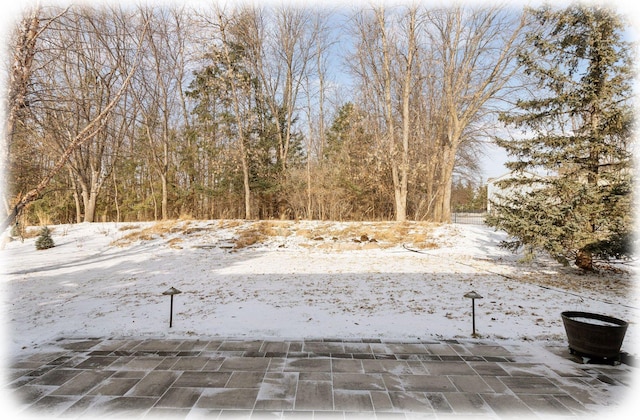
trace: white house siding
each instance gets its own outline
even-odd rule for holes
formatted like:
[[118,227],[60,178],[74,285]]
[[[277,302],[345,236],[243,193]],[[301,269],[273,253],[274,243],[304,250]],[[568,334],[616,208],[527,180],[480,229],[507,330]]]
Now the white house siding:
[[[508,197],[515,191],[524,192],[532,191],[535,187],[532,185],[521,185],[502,188],[497,185],[500,181],[511,179],[516,177],[513,171],[497,177],[487,179],[487,212],[492,213],[492,201],[496,203],[500,202],[499,196]],[[538,178],[541,176],[528,172],[523,172],[518,175],[518,178]]]

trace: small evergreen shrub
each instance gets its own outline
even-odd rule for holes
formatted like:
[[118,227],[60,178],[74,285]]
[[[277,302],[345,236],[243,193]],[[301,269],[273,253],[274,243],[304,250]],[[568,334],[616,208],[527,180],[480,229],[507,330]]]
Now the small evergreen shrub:
[[37,250],[42,250],[51,248],[55,246],[54,242],[51,236],[51,232],[49,228],[45,226],[41,229],[39,237],[36,240],[35,245]]

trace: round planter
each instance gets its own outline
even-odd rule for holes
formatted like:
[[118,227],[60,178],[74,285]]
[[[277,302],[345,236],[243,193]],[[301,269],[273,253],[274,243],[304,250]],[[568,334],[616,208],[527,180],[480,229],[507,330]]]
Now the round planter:
[[593,313],[574,311],[566,311],[561,314],[568,340],[570,351],[587,356],[592,356],[604,359],[619,359],[621,346],[628,326],[628,322],[612,317]]

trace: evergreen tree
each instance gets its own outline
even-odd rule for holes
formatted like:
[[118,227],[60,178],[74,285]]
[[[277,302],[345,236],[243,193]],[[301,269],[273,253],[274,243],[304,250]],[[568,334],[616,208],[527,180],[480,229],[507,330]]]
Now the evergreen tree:
[[51,236],[51,230],[45,226],[41,229],[39,237],[36,240],[35,245],[37,250],[42,250],[51,248],[55,246],[54,242]]
[[[525,247],[529,253],[535,250],[545,250],[557,260],[567,264],[573,261],[582,270],[592,270],[595,257],[621,257],[630,253],[629,240],[632,228],[631,197],[632,78],[631,46],[621,38],[624,27],[621,18],[611,10],[596,6],[574,5],[561,11],[546,7],[533,11],[532,15],[540,25],[528,35],[527,51],[523,51],[520,58],[527,76],[534,78],[538,88],[531,98],[517,102],[518,111],[502,114],[503,121],[523,130],[522,139],[497,139],[513,160],[506,165],[514,171],[515,177],[500,186],[516,192],[493,204],[498,212],[487,220],[490,224],[507,232],[514,239],[503,244],[513,250]],[[539,177],[525,177],[524,171],[548,175]]]

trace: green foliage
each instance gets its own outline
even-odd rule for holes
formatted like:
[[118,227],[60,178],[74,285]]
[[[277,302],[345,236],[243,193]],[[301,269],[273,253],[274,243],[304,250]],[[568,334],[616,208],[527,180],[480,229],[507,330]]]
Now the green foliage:
[[[524,247],[530,252],[543,249],[563,264],[573,262],[584,270],[593,270],[593,258],[621,257],[630,255],[629,236],[632,229],[631,206],[631,159],[630,144],[632,136],[632,60],[629,54],[630,48],[620,37],[623,27],[619,17],[607,9],[576,5],[557,12],[547,7],[532,12],[539,24],[538,29],[528,35],[529,48],[520,55],[526,74],[535,79],[539,89],[532,98],[518,102],[519,112],[502,114],[501,119],[506,123],[522,128],[524,136],[519,139],[499,139],[498,144],[506,149],[513,160],[506,165],[515,172],[514,178],[504,183],[503,188],[510,188],[513,193],[493,205],[497,212],[488,219],[489,223],[508,232],[515,239],[504,245],[513,250]],[[524,176],[524,171],[550,174],[546,178]]]
[[332,184],[326,187],[335,201],[349,206],[350,217],[369,219],[375,214],[393,214],[393,204],[390,200],[391,192],[385,188],[389,180],[386,176],[391,172],[376,159],[377,150],[374,139],[375,137],[367,125],[363,109],[349,102],[339,107],[327,132],[327,145],[324,150],[323,165],[328,169],[327,180]]
[[620,259],[632,254],[633,252],[634,238],[632,234],[628,232],[623,233],[616,233],[612,235],[607,239],[592,243],[586,247],[587,251],[594,253],[602,258],[611,259],[611,258]]
[[45,225],[41,230],[39,235],[35,242],[36,250],[42,250],[51,248],[55,246],[54,242],[51,236],[51,230]]
[[474,185],[469,181],[464,182],[458,181],[453,183],[452,187],[451,206],[455,212],[481,212],[486,210],[487,206],[487,191],[486,186],[482,186],[478,187]]
[[345,147],[348,141],[348,139],[354,137],[354,133],[355,123],[357,116],[355,107],[353,103],[347,102],[339,108],[329,129],[327,132],[327,146],[324,151],[325,158],[329,158],[333,155],[339,154],[341,149]]
[[[266,218],[278,216],[275,204],[285,200],[286,168],[301,168],[305,158],[303,148],[305,139],[297,127],[298,119],[294,114],[288,122],[289,111],[284,104],[269,104],[259,77],[245,47],[239,43],[227,40],[230,63],[226,62],[221,47],[213,47],[207,56],[208,64],[194,73],[194,78],[185,94],[195,102],[192,113],[195,117],[194,128],[201,134],[193,139],[198,151],[207,153],[216,168],[215,183],[209,194],[227,197],[244,194],[242,174],[240,170],[242,150],[246,150],[246,158],[249,174],[249,187],[256,203],[256,213]],[[288,147],[285,151],[283,140],[288,138]],[[198,153],[193,153],[193,160],[199,159]],[[244,138],[238,138],[242,130]]]

